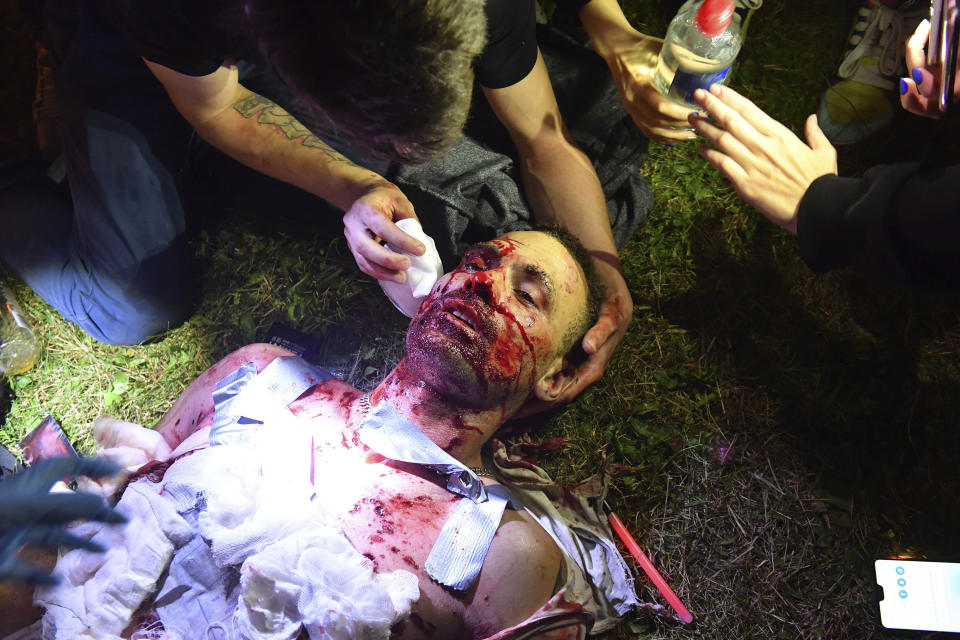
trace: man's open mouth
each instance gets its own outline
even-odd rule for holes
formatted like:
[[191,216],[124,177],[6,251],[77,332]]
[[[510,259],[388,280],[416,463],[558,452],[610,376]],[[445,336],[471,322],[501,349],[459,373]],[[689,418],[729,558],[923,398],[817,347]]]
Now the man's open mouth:
[[458,299],[449,299],[442,303],[441,310],[453,318],[456,323],[465,327],[474,332],[479,332],[483,329],[480,317],[474,306]]

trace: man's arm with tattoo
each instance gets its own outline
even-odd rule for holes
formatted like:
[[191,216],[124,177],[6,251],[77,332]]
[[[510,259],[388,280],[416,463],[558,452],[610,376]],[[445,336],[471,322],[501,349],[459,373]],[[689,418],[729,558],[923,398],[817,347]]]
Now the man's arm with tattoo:
[[274,125],[285,135],[288,140],[300,140],[304,146],[320,149],[327,157],[327,161],[350,162],[347,158],[321,140],[281,107],[261,95],[254,94],[234,104],[234,109],[247,119],[257,115],[257,123],[264,125]]
[[355,164],[317,137],[285,110],[270,100],[243,87],[239,82],[235,65],[221,66],[215,73],[201,77],[187,76],[152,62],[144,61],[164,86],[177,109],[207,142],[252,169],[301,188],[323,198],[344,211],[345,236],[361,270],[375,278],[403,281],[409,258],[385,249],[377,239],[381,239],[398,249],[419,255],[425,250],[422,244],[399,229],[393,221],[415,216],[412,205],[399,189],[377,173]]

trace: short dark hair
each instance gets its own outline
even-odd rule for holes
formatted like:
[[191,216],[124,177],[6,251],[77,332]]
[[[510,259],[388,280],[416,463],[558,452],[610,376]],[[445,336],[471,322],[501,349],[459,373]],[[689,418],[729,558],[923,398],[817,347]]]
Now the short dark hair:
[[606,298],[606,289],[596,272],[591,255],[576,236],[563,226],[558,224],[537,225],[534,230],[549,235],[562,244],[584,273],[587,297],[585,310],[574,326],[563,335],[561,352],[576,359],[586,356],[581,352],[580,343],[583,336],[596,322],[599,317],[601,305]]
[[330,121],[339,136],[368,159],[426,160],[450,146],[460,136],[469,110],[473,81],[472,62],[486,44],[486,20],[482,0],[247,0],[246,11],[252,34],[267,63],[297,96],[298,104],[308,115]]

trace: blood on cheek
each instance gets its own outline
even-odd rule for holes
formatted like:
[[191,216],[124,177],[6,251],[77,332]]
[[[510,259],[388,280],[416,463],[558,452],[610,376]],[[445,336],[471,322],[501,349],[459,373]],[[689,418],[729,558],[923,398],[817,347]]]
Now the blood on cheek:
[[[494,282],[489,272],[471,273],[470,286],[481,295],[494,310],[514,326],[522,339],[523,345],[518,344],[508,332],[503,331],[498,333],[492,348],[492,357],[502,372],[514,372],[518,375],[522,367],[525,352],[530,353],[532,364],[530,378],[531,384],[536,378],[536,353],[533,345],[522,323],[517,319],[516,315],[509,310],[494,293]],[[500,240],[503,244],[507,245],[510,251],[514,250],[513,244],[508,240]]]
[[[528,353],[531,361],[530,384],[536,380],[536,352],[533,340],[528,336],[527,329],[534,327],[537,321],[534,316],[525,317],[522,322],[506,305],[513,299],[510,295],[504,300],[498,295],[498,279],[506,276],[499,267],[500,259],[516,250],[516,244],[507,238],[493,241],[500,252],[500,256],[467,255],[463,264],[449,274],[446,280],[424,302],[421,308],[427,308],[438,297],[446,295],[453,289],[472,293],[487,304],[495,313],[503,318],[507,327],[513,326],[520,338],[519,343],[512,331],[496,331],[492,344],[483,349],[464,351],[464,355],[482,379],[487,379],[488,375],[481,375],[484,370],[498,377],[518,377],[522,369],[524,356]],[[483,265],[484,271],[472,271],[480,261]],[[543,345],[549,351],[550,345]],[[499,289],[507,289],[502,285]]]

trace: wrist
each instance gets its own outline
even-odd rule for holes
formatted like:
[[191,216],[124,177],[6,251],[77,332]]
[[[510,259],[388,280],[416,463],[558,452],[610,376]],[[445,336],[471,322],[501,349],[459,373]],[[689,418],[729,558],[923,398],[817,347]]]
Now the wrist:
[[605,289],[604,298],[608,300],[619,298],[625,309],[632,309],[632,297],[623,275],[619,260],[616,255],[605,252],[592,251],[594,269],[598,278],[603,284]]
[[639,46],[647,36],[629,27],[624,28],[608,29],[603,37],[592,39],[596,52],[611,66],[615,65],[619,60]]
[[360,167],[356,168],[360,171],[353,172],[348,176],[344,176],[342,187],[338,191],[338,198],[330,201],[344,211],[349,210],[353,204],[378,188],[395,186],[380,175]]
[[593,0],[579,9],[579,16],[584,27],[587,31],[597,53],[609,63],[625,51],[635,46],[637,42],[646,36],[632,27],[615,0]]

